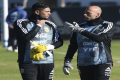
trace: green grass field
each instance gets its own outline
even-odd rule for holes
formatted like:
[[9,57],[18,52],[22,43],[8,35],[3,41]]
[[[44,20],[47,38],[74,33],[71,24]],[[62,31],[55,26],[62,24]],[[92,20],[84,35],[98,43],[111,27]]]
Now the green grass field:
[[[18,66],[17,62],[17,58],[18,54],[14,52],[8,52],[6,48],[3,47],[1,43],[0,44],[0,80],[22,80],[21,75],[20,75]],[[77,65],[76,59],[77,55],[75,54],[73,59],[71,63],[73,65],[74,69],[72,70],[70,70],[70,74],[69,76],[65,75],[64,74],[62,70],[64,59],[65,53],[66,53],[69,42],[70,41],[64,41],[64,45],[58,49],[54,50],[55,65],[54,72],[54,80],[80,80],[77,68],[76,64]],[[112,69],[112,73],[110,79],[111,80],[119,80],[120,76],[120,40],[113,40],[111,44],[112,55],[113,57],[114,65]]]

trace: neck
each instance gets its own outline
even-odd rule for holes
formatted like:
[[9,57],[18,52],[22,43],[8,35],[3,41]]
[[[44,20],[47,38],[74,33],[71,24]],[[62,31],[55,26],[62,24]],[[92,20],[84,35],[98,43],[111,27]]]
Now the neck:
[[35,14],[31,14],[29,18],[28,19],[33,22],[36,23],[37,19],[42,20],[47,20],[44,18],[40,17],[40,16]]
[[94,26],[102,23],[103,21],[100,17],[93,20],[89,21],[87,21],[87,25],[92,26]]

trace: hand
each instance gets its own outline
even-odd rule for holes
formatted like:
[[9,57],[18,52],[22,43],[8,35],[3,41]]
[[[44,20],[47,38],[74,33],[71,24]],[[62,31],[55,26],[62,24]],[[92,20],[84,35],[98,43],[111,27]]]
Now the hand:
[[45,20],[37,20],[37,23],[35,23],[41,25],[41,27],[45,24]]
[[34,48],[33,50],[30,51],[30,58],[32,58],[34,60],[39,60],[44,58],[42,54],[43,53],[39,53],[35,52]]
[[65,75],[70,75],[70,72],[68,70],[69,67],[72,71],[73,68],[72,65],[71,65],[69,60],[68,60],[64,62],[63,71]]
[[9,28],[13,29],[15,27],[11,24],[10,23]]
[[64,27],[70,31],[75,32],[81,33],[81,32],[85,30],[85,29],[80,27],[76,22],[73,22],[73,24],[69,23],[70,22],[65,22],[64,25]]
[[65,22],[64,25],[65,28],[70,31],[73,31],[75,27],[74,25],[68,22]]

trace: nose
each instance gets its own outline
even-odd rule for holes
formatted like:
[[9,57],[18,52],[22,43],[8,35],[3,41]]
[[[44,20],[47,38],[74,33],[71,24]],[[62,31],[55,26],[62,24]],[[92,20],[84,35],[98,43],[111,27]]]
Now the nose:
[[51,12],[48,13],[51,15]]
[[88,16],[85,14],[84,12],[84,16]]

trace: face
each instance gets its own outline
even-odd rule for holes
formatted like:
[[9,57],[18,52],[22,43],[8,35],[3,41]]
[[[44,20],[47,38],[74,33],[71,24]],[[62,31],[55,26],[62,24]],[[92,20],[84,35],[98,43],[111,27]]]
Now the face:
[[48,19],[50,17],[51,13],[50,10],[51,12],[50,8],[46,8],[42,10],[39,14],[42,18]]
[[98,18],[97,12],[94,10],[87,8],[89,9],[86,9],[84,14],[84,18],[86,21],[90,21],[95,19]]

